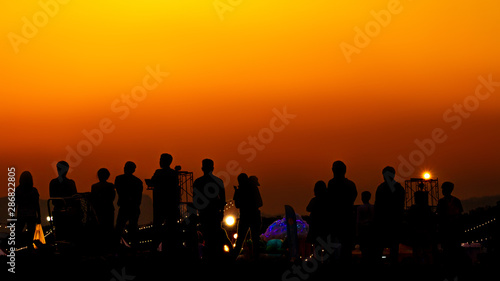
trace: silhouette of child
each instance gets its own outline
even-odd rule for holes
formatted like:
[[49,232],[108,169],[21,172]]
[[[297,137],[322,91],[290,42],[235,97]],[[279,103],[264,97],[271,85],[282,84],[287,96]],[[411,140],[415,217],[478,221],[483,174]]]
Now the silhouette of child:
[[363,259],[367,262],[374,262],[375,247],[375,238],[373,234],[374,230],[374,205],[370,204],[371,194],[369,191],[363,191],[361,195],[363,205],[358,206],[357,208],[356,229],[356,233],[359,239],[360,249],[361,250]]

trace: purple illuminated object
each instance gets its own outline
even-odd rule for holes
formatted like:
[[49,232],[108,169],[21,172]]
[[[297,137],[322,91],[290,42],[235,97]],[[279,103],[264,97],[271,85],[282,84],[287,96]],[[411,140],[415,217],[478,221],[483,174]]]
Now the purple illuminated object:
[[[287,234],[287,228],[286,217],[281,219],[277,220],[270,225],[267,229],[265,233],[261,234],[260,238],[267,242],[273,239],[282,239],[286,238]],[[299,214],[296,214],[297,229],[297,233],[299,238],[306,238],[309,230],[309,225],[303,220]]]

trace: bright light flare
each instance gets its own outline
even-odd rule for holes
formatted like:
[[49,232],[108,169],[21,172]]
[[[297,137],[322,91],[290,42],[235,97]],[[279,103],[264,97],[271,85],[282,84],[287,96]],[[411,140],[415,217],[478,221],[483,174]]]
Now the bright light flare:
[[224,220],[226,225],[231,226],[233,226],[235,224],[235,220],[234,216],[226,216]]
[[229,252],[230,250],[228,245],[224,245],[224,252]]
[[423,175],[423,178],[427,180],[431,178],[431,174],[429,172],[425,172]]

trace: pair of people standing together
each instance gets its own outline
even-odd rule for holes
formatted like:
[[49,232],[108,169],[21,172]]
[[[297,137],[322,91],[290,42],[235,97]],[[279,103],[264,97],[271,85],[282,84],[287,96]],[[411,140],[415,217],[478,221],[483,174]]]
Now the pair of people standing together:
[[[307,211],[311,212],[311,227],[308,241],[314,243],[318,237],[324,240],[329,236],[331,241],[337,240],[341,245],[340,256],[341,262],[349,263],[351,258],[355,231],[354,204],[358,194],[355,183],[346,178],[346,165],[341,161],[335,161],[332,166],[334,177],[328,182],[328,186],[322,181],[317,182],[315,188],[315,198],[312,199],[307,207]],[[370,216],[375,217],[377,234],[375,239],[378,243],[369,249],[364,249],[371,253],[371,257],[382,256],[382,252],[385,247],[390,247],[392,259],[397,261],[399,249],[399,230],[403,218],[405,194],[404,188],[394,180],[395,174],[395,169],[387,166],[383,171],[384,182],[377,187],[375,208],[362,209],[358,211],[371,213]],[[375,236],[373,231],[367,235]]]
[[[193,188],[196,192],[203,194],[210,190],[217,191],[209,197],[208,203],[198,208],[200,224],[200,229],[205,242],[205,246],[204,257],[211,258],[215,258],[220,257],[223,253],[223,245],[230,245],[227,235],[221,227],[226,203],[224,184],[221,179],[213,175],[214,163],[211,159],[204,159],[202,162],[202,170],[205,174],[194,181]],[[261,214],[259,208],[263,205],[261,196],[258,188],[259,184],[257,177],[241,173],[238,177],[239,186],[235,187],[234,200],[236,208],[240,209],[240,217],[238,225],[238,235],[235,247],[232,252],[234,258],[239,254],[248,230],[250,230],[253,243],[253,248],[252,257],[258,257],[258,246],[261,224]]]

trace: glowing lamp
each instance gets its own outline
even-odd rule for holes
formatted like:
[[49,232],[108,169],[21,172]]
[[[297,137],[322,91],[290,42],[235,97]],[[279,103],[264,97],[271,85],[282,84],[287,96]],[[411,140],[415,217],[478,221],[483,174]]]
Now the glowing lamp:
[[224,220],[226,225],[231,226],[233,226],[235,224],[235,220],[234,216],[226,216]]

